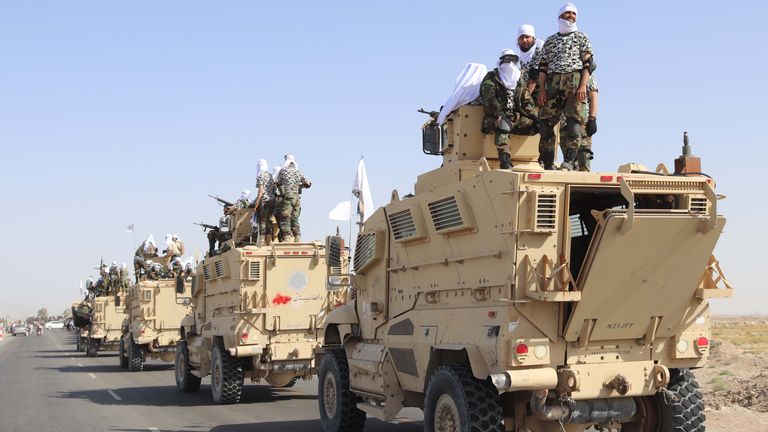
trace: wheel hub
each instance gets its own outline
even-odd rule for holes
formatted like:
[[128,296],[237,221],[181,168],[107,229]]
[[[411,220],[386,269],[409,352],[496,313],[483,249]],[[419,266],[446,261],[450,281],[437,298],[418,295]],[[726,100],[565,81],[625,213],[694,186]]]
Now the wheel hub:
[[325,411],[329,418],[334,418],[336,415],[336,410],[337,386],[335,378],[332,374],[327,374],[324,379],[323,386],[323,399]]
[[212,370],[212,375],[211,377],[212,381],[212,385],[217,392],[220,387],[222,378],[222,374],[220,362],[216,358]]
[[460,432],[461,428],[459,418],[459,414],[457,406],[451,396],[447,394],[442,394],[438,400],[435,407],[434,428],[435,432]]

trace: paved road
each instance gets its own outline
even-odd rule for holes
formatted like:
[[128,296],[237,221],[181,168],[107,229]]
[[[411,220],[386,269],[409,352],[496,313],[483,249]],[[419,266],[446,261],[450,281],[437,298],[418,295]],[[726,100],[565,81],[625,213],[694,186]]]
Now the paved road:
[[[64,330],[49,330],[43,336],[7,337],[0,344],[0,428],[3,432],[60,430],[89,431],[161,431],[270,432],[274,431],[315,432],[320,431],[316,394],[317,380],[300,382],[292,389],[274,389],[264,385],[246,384],[241,404],[224,406],[213,404],[207,378],[198,393],[184,394],[176,392],[172,365],[151,361],[142,373],[131,373],[119,368],[116,353],[102,353],[98,358],[88,358],[74,350],[74,338]],[[404,410],[404,415],[395,423],[387,423],[371,418],[367,421],[366,432],[413,432],[422,430],[420,410]]]

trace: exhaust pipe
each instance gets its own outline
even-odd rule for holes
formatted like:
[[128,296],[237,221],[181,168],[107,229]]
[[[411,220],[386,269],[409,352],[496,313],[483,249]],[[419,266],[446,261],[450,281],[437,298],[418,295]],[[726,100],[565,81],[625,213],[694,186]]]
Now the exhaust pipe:
[[576,401],[571,400],[550,405],[546,404],[548,390],[535,390],[530,401],[531,410],[536,417],[544,421],[559,421],[576,424],[597,423],[626,420],[634,416],[637,407],[633,398],[596,399]]

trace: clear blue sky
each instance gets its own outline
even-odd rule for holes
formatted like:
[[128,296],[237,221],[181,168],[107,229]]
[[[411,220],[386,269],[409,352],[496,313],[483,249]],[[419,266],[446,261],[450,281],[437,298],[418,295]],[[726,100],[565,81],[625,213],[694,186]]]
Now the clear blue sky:
[[[466,62],[494,63],[500,50],[514,45],[518,24],[532,23],[541,39],[554,32],[559,1],[512,2],[400,1],[374,2],[136,1],[32,1],[0,3],[0,180],[3,204],[0,214],[4,247],[0,252],[0,316],[24,317],[43,306],[58,314],[79,295],[78,282],[91,274],[101,258],[131,263],[133,241],[125,226],[134,223],[138,242],[151,231],[159,240],[166,232],[178,232],[190,249],[206,250],[205,236],[192,222],[214,222],[221,211],[206,193],[235,198],[243,188],[253,188],[257,160],[264,157],[272,164],[292,152],[314,186],[304,194],[302,222],[305,238],[320,239],[337,227],[325,217],[336,202],[349,198],[358,157],[365,155],[375,202],[385,203],[395,187],[402,194],[411,191],[417,174],[438,166],[441,160],[421,154],[419,128],[425,118],[417,108],[438,109],[449,95],[455,78]],[[580,1],[578,26],[591,37],[597,61],[601,100],[593,169],[609,171],[630,160],[654,167],[661,161],[670,166],[680,151],[682,130],[690,132],[695,153],[702,157],[704,170],[718,179],[718,192],[729,197],[719,205],[729,221],[716,253],[738,294],[734,300],[714,300],[715,313],[768,312],[768,293],[762,270],[766,239],[764,187],[767,162],[765,117],[767,53],[764,43],[764,5],[757,2],[696,2],[684,1],[610,2]]]

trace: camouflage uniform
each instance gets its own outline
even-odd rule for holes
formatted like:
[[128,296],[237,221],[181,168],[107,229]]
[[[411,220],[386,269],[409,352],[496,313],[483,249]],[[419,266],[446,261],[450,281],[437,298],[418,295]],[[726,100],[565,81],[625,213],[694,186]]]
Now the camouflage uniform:
[[547,101],[539,110],[539,118],[541,126],[540,157],[549,169],[554,158],[555,138],[554,128],[559,122],[564,115],[569,125],[566,129],[566,134],[560,138],[565,149],[564,158],[567,162],[574,160],[581,140],[582,131],[586,122],[586,104],[577,100],[577,92],[585,64],[592,56],[591,44],[586,34],[577,31],[567,34],[556,33],[546,40],[539,62],[539,71],[547,74],[545,88],[541,91],[546,91]]
[[[533,67],[537,69],[540,61],[543,49],[538,43],[537,39],[533,46],[531,49],[535,50],[534,54],[529,62],[523,63],[521,60],[520,66],[523,82],[527,84],[531,80],[536,81],[535,78],[531,78],[530,72]],[[533,101],[537,100],[539,92],[539,88],[537,84],[531,94]],[[538,108],[534,105],[534,113],[538,114]]]
[[256,189],[263,188],[263,192],[256,209],[257,214],[259,235],[273,235],[273,228],[269,218],[274,214],[275,196],[275,184],[271,173],[267,171],[263,171],[258,176],[256,180]]
[[[582,137],[578,149],[577,163],[579,171],[590,171],[591,167],[590,161],[593,159],[592,144],[592,138],[587,134],[586,125],[582,125],[581,133]],[[589,116],[590,109],[589,100],[589,96],[591,92],[599,92],[598,84],[594,75],[590,75],[587,87],[587,97],[585,105],[585,117]],[[563,137],[566,133],[566,120],[563,115],[560,122],[560,137]],[[565,152],[565,147],[561,138],[560,140],[560,148],[563,153]]]
[[[494,143],[498,150],[502,168],[507,168],[511,165],[508,160],[510,152],[509,141],[509,134],[522,135],[535,135],[538,131],[538,127],[533,100],[525,85],[526,81],[521,78],[518,82],[514,91],[507,88],[499,77],[498,67],[486,74],[481,83],[480,92],[480,99],[485,111],[485,115],[482,124],[482,130],[483,134],[495,133]],[[503,116],[511,122],[511,132],[500,131],[496,127],[496,119]]]
[[278,217],[278,222],[281,233],[284,236],[300,237],[300,232],[299,217],[301,212],[300,193],[301,188],[308,182],[301,171],[291,164],[281,170],[276,181],[282,196],[282,203]]

